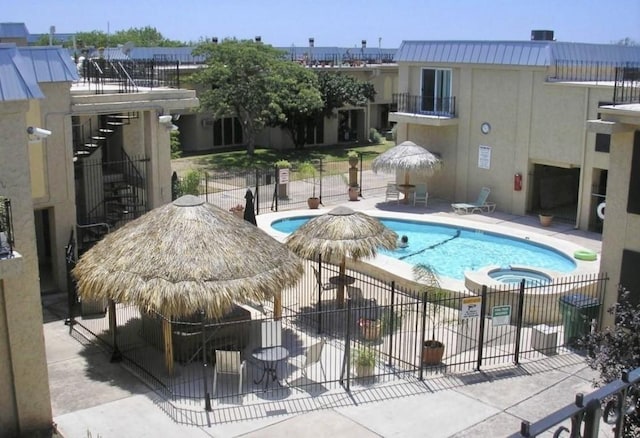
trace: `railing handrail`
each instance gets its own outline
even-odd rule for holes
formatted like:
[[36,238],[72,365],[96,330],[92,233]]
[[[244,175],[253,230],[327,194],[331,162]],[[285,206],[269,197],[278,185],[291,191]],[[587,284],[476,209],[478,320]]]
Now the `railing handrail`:
[[[624,412],[626,412],[626,390],[633,385],[640,383],[640,367],[628,372],[623,372],[621,378],[612,382],[586,395],[580,393],[576,394],[575,402],[562,408],[540,420],[533,423],[522,421],[520,432],[510,435],[509,438],[522,438],[535,437],[544,432],[549,430],[568,419],[572,419],[571,427],[576,430],[570,431],[563,426],[557,429],[556,434],[565,431],[570,432],[572,436],[579,436],[572,433],[581,431],[584,422],[584,437],[597,438],[600,424],[602,402],[615,396],[619,404],[607,403],[603,420],[607,424],[616,424],[615,437],[621,437],[623,433]],[[613,413],[607,409],[615,409],[615,415],[612,416],[610,421],[607,414]]]
[[[407,93],[393,93],[392,100],[397,107],[397,112],[413,114],[417,114],[432,115],[450,117],[456,117],[456,96],[440,97],[432,95],[414,95]],[[432,103],[433,108],[424,108],[425,103]]]
[[117,64],[119,68],[120,71],[122,72],[126,79],[126,82],[132,87],[135,92],[138,92],[138,88],[134,80],[133,80],[124,66],[121,62],[118,62]]

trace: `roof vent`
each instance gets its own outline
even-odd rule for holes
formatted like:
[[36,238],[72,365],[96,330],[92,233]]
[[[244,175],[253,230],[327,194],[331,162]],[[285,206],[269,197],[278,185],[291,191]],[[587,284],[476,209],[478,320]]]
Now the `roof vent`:
[[309,47],[314,47],[314,38],[312,37],[311,36],[308,40],[309,44]]
[[262,41],[261,36],[255,36],[254,40],[256,41],[254,42],[260,43]]
[[362,48],[365,49],[366,47],[367,41],[363,39],[361,42]]
[[531,33],[531,40],[534,41],[554,41],[554,31],[552,30],[532,30]]

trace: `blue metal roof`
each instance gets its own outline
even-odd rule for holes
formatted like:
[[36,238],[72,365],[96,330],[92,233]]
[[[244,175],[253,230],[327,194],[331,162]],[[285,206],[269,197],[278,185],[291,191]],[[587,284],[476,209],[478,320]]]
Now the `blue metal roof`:
[[40,47],[18,47],[19,52],[25,60],[25,62],[33,72],[38,83],[74,81],[79,79],[76,66],[68,54],[68,50],[55,46],[42,46]]
[[0,38],[28,38],[29,33],[25,24],[23,23],[0,23]]
[[396,56],[397,62],[461,63],[536,66],[549,66],[555,62],[588,63],[607,63],[617,65],[640,62],[640,47],[608,44],[594,44],[548,41],[404,41],[401,45]]
[[43,94],[38,86],[37,80],[33,69],[17,49],[14,44],[0,44],[0,101],[7,101],[24,100],[44,98]]

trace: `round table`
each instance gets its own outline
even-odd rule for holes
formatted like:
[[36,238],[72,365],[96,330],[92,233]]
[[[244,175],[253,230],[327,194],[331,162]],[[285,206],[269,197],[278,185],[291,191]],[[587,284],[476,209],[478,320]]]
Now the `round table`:
[[252,357],[263,364],[263,372],[261,378],[258,380],[254,380],[255,385],[264,382],[264,390],[266,391],[270,381],[275,381],[280,387],[282,385],[277,375],[277,363],[288,358],[289,356],[289,352],[285,347],[279,346],[272,347],[263,347],[253,350]]

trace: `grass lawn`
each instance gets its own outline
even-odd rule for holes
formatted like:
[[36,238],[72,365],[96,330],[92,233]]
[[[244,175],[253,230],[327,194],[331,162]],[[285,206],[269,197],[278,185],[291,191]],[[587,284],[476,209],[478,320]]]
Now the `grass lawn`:
[[256,148],[254,156],[250,158],[244,149],[236,151],[211,153],[202,155],[196,155],[172,160],[172,169],[182,176],[190,170],[215,171],[229,169],[241,169],[273,166],[276,161],[283,159],[293,162],[300,162],[319,159],[328,160],[346,160],[348,152],[352,150],[363,154],[364,162],[369,162],[378,155],[396,144],[392,141],[385,141],[377,145],[338,145],[314,147],[306,147],[300,150],[291,149],[279,151],[272,149]]

